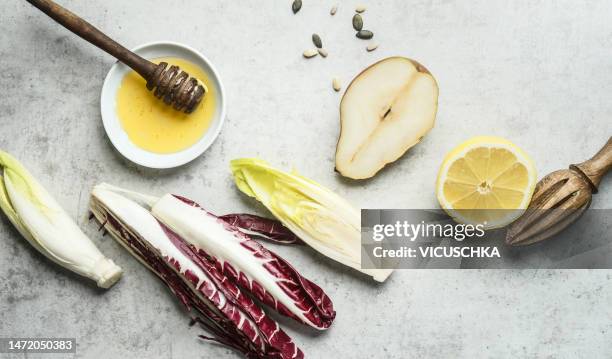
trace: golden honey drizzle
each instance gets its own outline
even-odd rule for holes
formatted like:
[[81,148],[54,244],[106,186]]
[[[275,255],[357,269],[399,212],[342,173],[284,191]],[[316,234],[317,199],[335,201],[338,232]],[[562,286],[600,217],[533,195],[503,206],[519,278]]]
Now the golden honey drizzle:
[[179,152],[192,146],[200,140],[209,128],[215,112],[216,100],[217,95],[208,75],[202,69],[190,62],[180,58],[169,57],[153,59],[154,63],[165,62],[178,66],[187,73],[203,82],[208,91],[197,109],[190,114],[186,114],[176,110],[160,101],[147,90],[145,80],[134,71],[130,71],[123,79],[116,96],[116,111],[122,127],[132,143],[144,150],[155,153],[166,154]]

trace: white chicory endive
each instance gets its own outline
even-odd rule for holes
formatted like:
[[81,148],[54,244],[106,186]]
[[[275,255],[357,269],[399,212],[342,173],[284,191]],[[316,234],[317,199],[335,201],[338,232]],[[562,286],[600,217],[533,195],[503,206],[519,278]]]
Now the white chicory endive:
[[105,257],[54,199],[18,161],[7,153],[0,150],[0,207],[20,233],[40,252],[58,264],[70,270],[95,281],[99,287],[108,288],[121,278],[122,270],[113,261]]
[[382,282],[391,274],[392,269],[361,269],[361,239],[360,228],[361,222],[360,211],[345,200],[330,190],[311,180],[294,173],[287,173],[271,167],[267,162],[259,159],[238,159],[231,162],[231,168],[236,184],[241,191],[250,196],[255,198],[265,205],[271,213],[304,242],[319,252],[339,262],[371,276],[376,280]]

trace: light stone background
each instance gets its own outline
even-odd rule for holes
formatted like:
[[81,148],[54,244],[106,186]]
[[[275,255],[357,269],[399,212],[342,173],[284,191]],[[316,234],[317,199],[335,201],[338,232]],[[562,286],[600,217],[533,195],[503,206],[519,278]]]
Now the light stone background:
[[[100,118],[99,97],[103,79],[114,60],[63,29],[23,1],[2,1],[0,28],[0,147],[21,159],[78,221],[103,251],[125,269],[125,277],[107,293],[49,262],[22,239],[3,216],[0,222],[0,336],[57,336],[78,338],[78,358],[235,358],[235,352],[197,340],[198,328],[188,328],[188,317],[165,286],[112,240],[97,233],[95,224],[86,221],[88,194],[93,185],[102,181],[159,195],[171,191],[187,195],[217,213],[244,211],[266,214],[265,210],[236,191],[228,170],[228,161],[240,156],[258,156],[282,168],[293,168],[333,189],[358,206],[373,208],[435,208],[434,181],[444,153],[471,136],[485,134],[506,136],[533,156],[541,175],[590,157],[612,133],[612,1],[587,1],[416,0],[366,1],[365,27],[373,31],[380,48],[371,54],[365,51],[366,42],[356,39],[350,25],[356,1],[341,2],[336,17],[328,15],[334,1],[306,0],[300,14],[291,14],[291,0],[242,1],[62,1],[65,5],[130,47],[156,40],[176,40],[199,49],[216,64],[227,88],[228,118],[219,138],[204,155],[189,165],[170,171],[147,171],[122,160],[106,138]],[[397,271],[381,286],[305,248],[275,248],[306,275],[324,288],[334,301],[338,317],[329,331],[317,333],[282,319],[282,323],[309,358],[609,358],[612,354],[612,272],[583,270]],[[370,181],[356,183],[344,180],[333,172],[334,151],[339,129],[337,108],[341,95],[331,90],[331,78],[338,75],[345,84],[366,65],[390,55],[405,55],[421,61],[436,76],[441,90],[436,127],[418,146]],[[330,57],[304,60],[300,53],[311,46],[310,34],[320,33]],[[612,208],[612,181],[608,177],[592,204],[598,208]]]

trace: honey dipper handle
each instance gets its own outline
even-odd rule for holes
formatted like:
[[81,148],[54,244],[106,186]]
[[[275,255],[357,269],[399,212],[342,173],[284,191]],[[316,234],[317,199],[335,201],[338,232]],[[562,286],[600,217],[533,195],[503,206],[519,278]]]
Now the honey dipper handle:
[[612,169],[612,137],[610,137],[605,145],[591,159],[579,164],[571,165],[570,168],[584,175],[590,182],[593,188],[593,193],[597,193],[599,184],[606,173]]
[[92,25],[80,18],[80,17],[50,0],[25,0],[69,30],[77,35],[108,53],[127,65],[146,79],[155,69],[156,65],[134,53],[113,40]]

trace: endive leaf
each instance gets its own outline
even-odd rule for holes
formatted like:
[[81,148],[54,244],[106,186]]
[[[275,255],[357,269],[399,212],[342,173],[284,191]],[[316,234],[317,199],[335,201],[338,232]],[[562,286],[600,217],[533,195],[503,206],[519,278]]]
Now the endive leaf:
[[[35,238],[23,223],[11,202],[5,182],[9,182],[13,177],[22,189],[24,186],[24,181],[20,179],[19,172],[29,174],[25,168],[16,160],[12,156],[5,152],[0,150],[0,208],[23,237],[30,242],[35,248],[41,252],[45,251],[44,246],[38,241]],[[27,193],[31,192],[26,188]]]
[[361,223],[360,211],[332,191],[309,179],[299,175],[295,171],[288,173],[274,168],[263,160],[246,158],[231,161],[231,168],[236,184],[240,190],[249,196],[255,198],[265,205],[271,213],[308,245],[323,254],[339,262],[372,276],[376,281],[384,281],[393,270],[381,269],[361,269],[360,229]]
[[[43,188],[23,165],[13,157],[7,153],[0,150],[0,166],[4,172],[4,176],[11,181],[13,188],[21,193],[31,202],[43,211],[47,210],[46,207],[42,201],[49,197],[50,197]],[[5,189],[5,195],[6,193],[8,198],[8,193]]]
[[107,288],[116,282],[121,276],[121,269],[109,259],[103,256],[99,250],[81,230],[72,219],[35,178],[14,157],[0,150],[0,207],[21,234],[40,252],[56,263],[79,274],[95,280],[100,287]]
[[0,208],[4,211],[7,216],[13,223],[18,222],[17,215],[12,206],[8,197],[4,183],[4,178],[0,173]]
[[6,215],[11,222],[24,237],[32,236],[22,224],[10,201],[6,188],[4,184],[4,178],[0,173],[0,208]]

